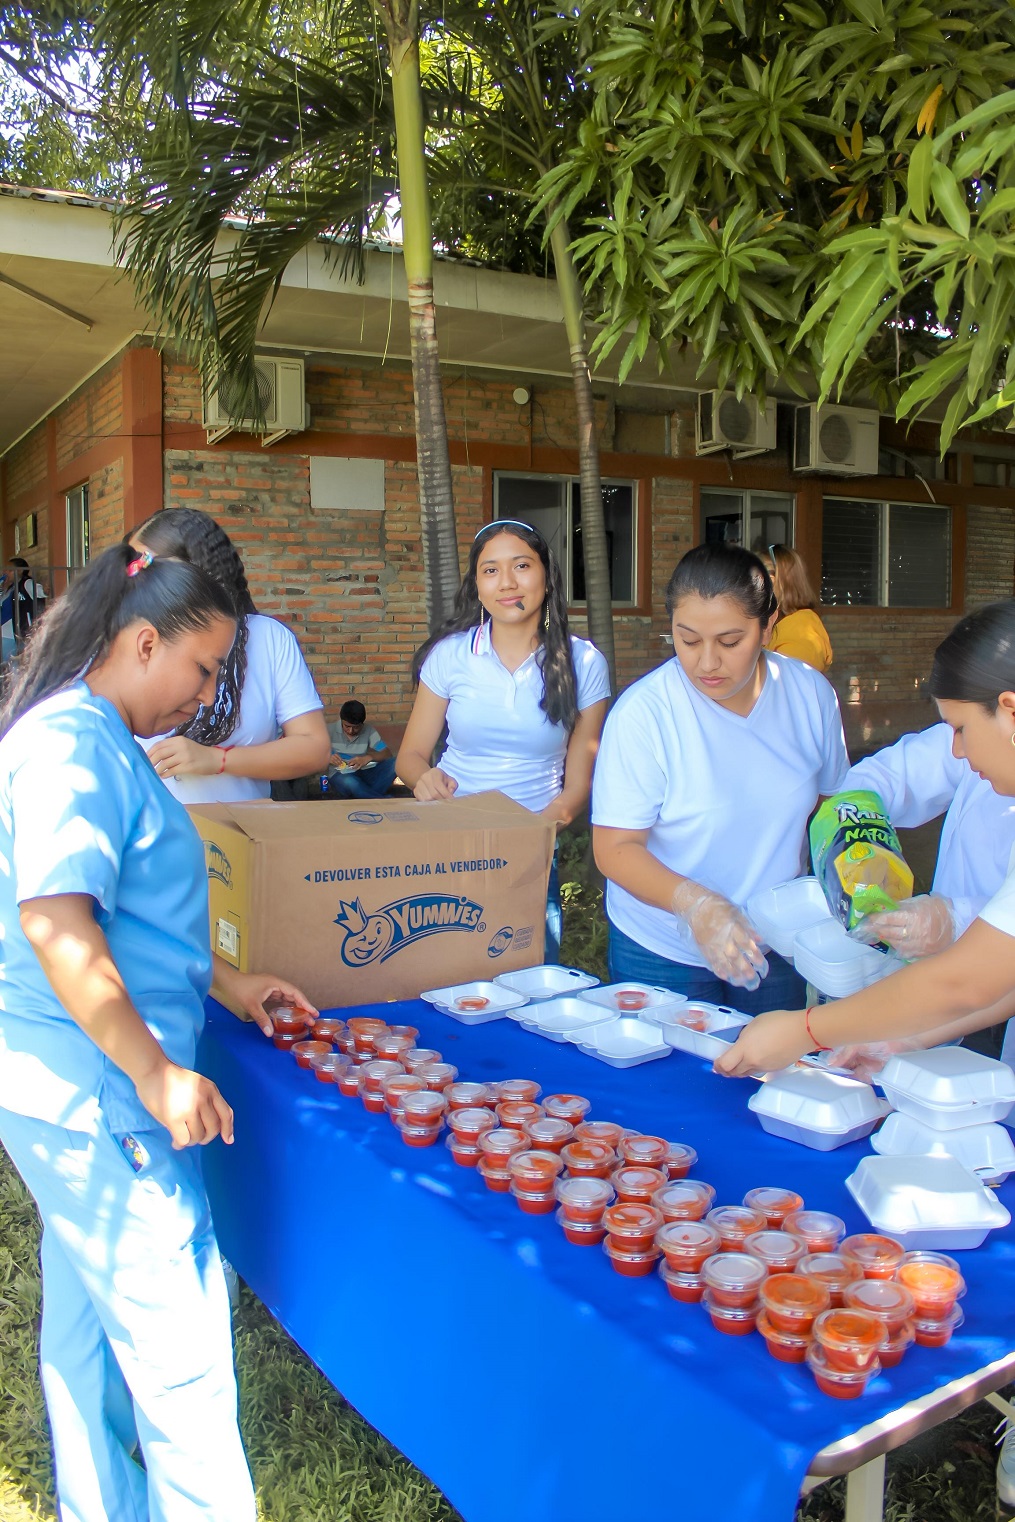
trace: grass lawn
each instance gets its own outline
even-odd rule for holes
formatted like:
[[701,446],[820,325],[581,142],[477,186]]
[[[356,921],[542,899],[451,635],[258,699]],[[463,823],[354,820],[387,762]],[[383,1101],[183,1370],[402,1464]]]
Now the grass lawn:
[[[256,1482],[261,1522],[453,1522],[458,1515],[437,1490],[345,1402],[245,1288],[235,1322],[243,1433]],[[6,1157],[0,1152],[0,1444],[0,1522],[54,1521],[48,1436],[38,1380],[35,1342],[40,1302],[37,1269],[37,1226],[34,1208]],[[982,1404],[889,1459],[887,1522],[993,1522],[994,1503],[992,1435],[997,1415]],[[565,838],[561,864],[565,913],[563,960],[605,975],[605,933],[601,913],[601,894],[587,860],[587,836]],[[812,1493],[798,1515],[801,1522],[840,1522],[844,1514],[843,1482],[835,1481]],[[673,1516],[657,1522],[679,1522],[679,1497]],[[768,1518],[740,1518],[737,1522],[779,1522]]]

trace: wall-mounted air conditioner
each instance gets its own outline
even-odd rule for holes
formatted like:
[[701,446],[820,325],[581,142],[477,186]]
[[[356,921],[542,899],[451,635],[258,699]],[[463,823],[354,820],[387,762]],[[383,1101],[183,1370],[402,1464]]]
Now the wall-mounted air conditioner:
[[307,426],[303,361],[299,359],[258,356],[255,360],[258,394],[263,412],[263,422],[239,415],[239,388],[231,386],[227,376],[205,392],[203,422],[210,444],[235,431],[260,433],[264,444],[269,445],[291,433],[303,431]]
[[739,457],[766,452],[776,447],[776,403],[771,398],[763,408],[756,397],[747,394],[739,400],[733,392],[710,391],[699,394],[696,416],[696,453],[700,455],[729,450]]
[[796,471],[838,475],[878,475],[879,415],[877,410],[809,403],[794,408],[794,437],[793,466]]

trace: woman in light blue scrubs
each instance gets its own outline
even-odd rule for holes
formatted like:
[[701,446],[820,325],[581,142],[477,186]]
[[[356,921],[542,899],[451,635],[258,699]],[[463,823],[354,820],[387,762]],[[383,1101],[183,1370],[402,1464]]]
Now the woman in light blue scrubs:
[[[134,737],[166,732],[212,700],[236,630],[228,595],[196,567],[117,546],[92,563],[46,615],[14,674],[0,717],[0,1136],[36,1201],[43,1222],[42,1376],[52,1429],[61,1522],[254,1522],[255,1500],[238,1430],[228,1300],[196,1148],[217,1138],[232,1141],[232,1111],[214,1084],[192,1070],[212,972],[203,848],[185,810],[162,784]],[[305,1003],[298,991],[274,978],[240,974],[216,961],[216,981],[267,1031],[264,1001],[273,991]]]

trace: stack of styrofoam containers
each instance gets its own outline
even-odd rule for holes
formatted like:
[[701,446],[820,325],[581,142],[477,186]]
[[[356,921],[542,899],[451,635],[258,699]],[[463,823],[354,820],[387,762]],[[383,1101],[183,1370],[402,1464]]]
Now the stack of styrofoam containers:
[[986,1183],[999,1183],[1015,1170],[1015,1148],[1008,1130],[1001,1124],[1015,1103],[1015,1073],[1005,1064],[960,1046],[946,1046],[895,1055],[888,1060],[877,1080],[894,1111],[871,1144],[882,1156],[952,1157]]
[[840,922],[831,913],[819,881],[813,877],[804,877],[757,893],[746,903],[746,913],[765,941],[778,954],[793,962],[800,975],[820,994],[828,998],[846,998],[895,971],[903,964],[898,958],[852,940]]

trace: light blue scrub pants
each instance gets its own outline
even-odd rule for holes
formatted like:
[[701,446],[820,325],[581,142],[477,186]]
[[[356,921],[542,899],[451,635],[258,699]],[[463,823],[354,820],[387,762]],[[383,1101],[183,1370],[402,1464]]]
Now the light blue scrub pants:
[[[165,1129],[138,1134],[148,1159],[138,1173],[104,1124],[86,1134],[0,1109],[0,1138],[35,1199],[43,1222],[41,1371],[52,1432],[60,1522],[255,1522],[255,1501],[239,1433],[228,1299],[196,1148],[174,1153]],[[145,1469],[130,1455],[139,1441]]]

